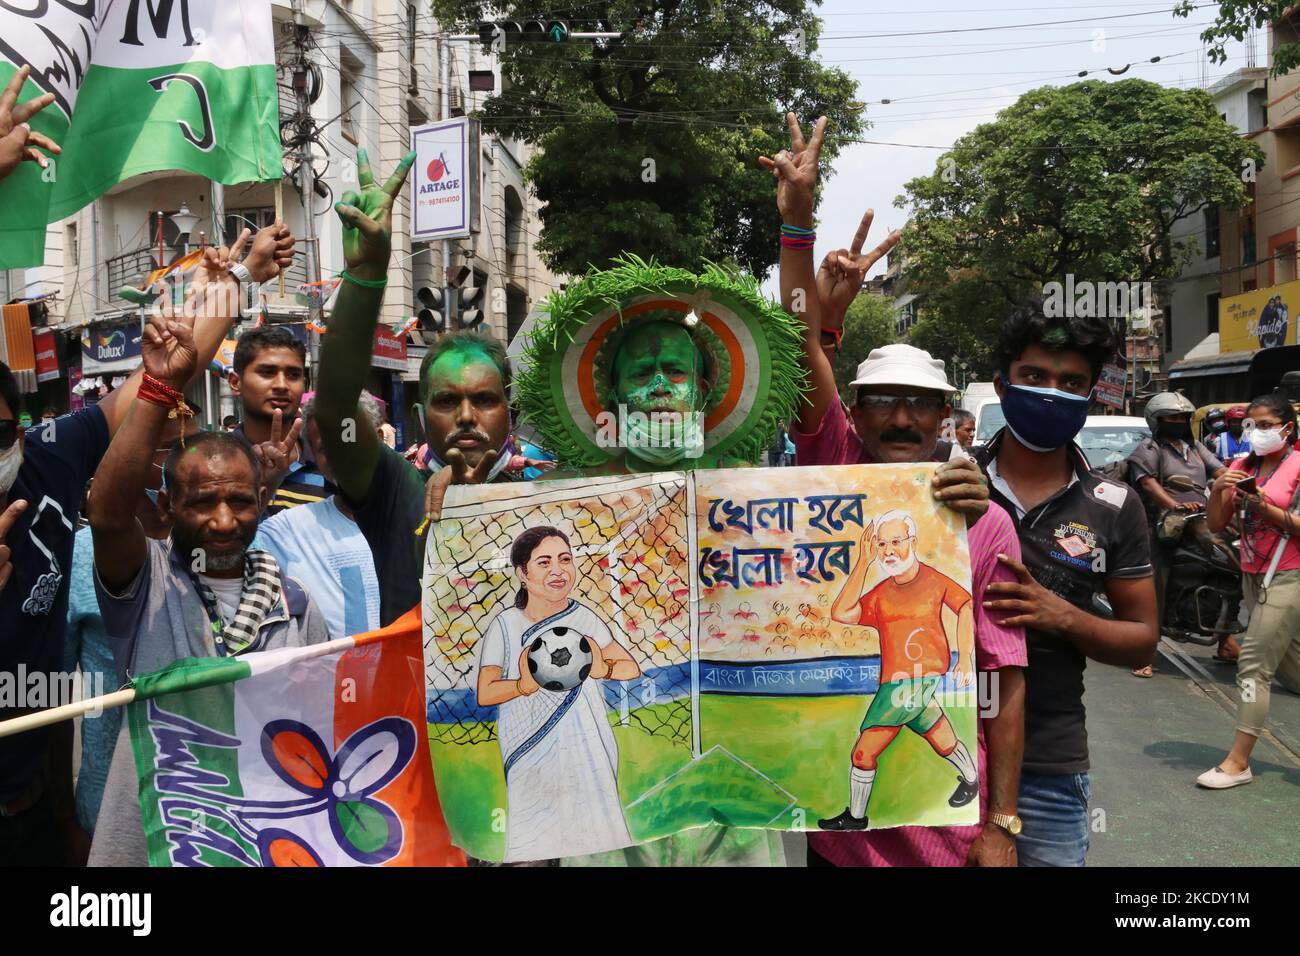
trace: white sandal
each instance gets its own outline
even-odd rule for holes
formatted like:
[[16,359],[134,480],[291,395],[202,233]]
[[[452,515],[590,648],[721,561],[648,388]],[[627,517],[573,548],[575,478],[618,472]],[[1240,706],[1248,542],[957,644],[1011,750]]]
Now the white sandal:
[[1199,786],[1210,789],[1226,789],[1250,783],[1253,779],[1253,775],[1249,767],[1240,773],[1230,774],[1217,767],[1200,775],[1196,781]]

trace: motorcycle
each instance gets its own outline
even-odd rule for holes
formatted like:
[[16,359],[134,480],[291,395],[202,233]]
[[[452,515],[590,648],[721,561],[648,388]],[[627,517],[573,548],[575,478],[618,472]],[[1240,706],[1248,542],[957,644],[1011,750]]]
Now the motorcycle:
[[[1175,640],[1208,646],[1216,644],[1222,635],[1241,633],[1245,629],[1239,620],[1242,599],[1241,568],[1235,540],[1210,532],[1207,513],[1202,509],[1198,511],[1168,510],[1159,515],[1156,525],[1156,539],[1173,545],[1166,587],[1161,633]],[[1173,476],[1163,483],[1169,491],[1206,491],[1184,476]]]

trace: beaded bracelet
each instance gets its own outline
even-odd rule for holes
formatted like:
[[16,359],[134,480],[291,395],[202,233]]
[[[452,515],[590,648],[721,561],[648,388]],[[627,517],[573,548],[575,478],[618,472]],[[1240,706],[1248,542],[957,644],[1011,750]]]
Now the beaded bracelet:
[[815,230],[782,223],[780,230],[781,236],[781,245],[785,248],[802,250],[807,249],[812,249],[816,238]]

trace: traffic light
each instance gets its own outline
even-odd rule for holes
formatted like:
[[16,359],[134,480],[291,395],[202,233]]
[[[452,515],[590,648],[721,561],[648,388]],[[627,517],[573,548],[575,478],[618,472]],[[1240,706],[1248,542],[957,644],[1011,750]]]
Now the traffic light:
[[464,285],[468,281],[473,281],[473,270],[466,265],[448,267],[446,276],[448,288],[452,293],[450,313],[455,319],[455,327],[459,329],[472,328],[482,321],[483,315],[482,311],[478,306],[485,290],[482,286]]
[[478,25],[478,36],[482,45],[498,49],[503,45],[557,43],[563,43],[568,39],[571,31],[566,21],[549,21],[533,20],[521,21],[511,20],[509,21],[480,21]]
[[477,326],[483,320],[483,313],[480,307],[485,290],[483,286],[465,285],[466,281],[472,281],[473,272],[467,265],[449,267],[446,274],[447,289],[427,286],[416,289],[416,297],[421,307],[416,314],[418,328],[425,333],[441,333],[454,329],[465,329]]
[[440,333],[447,330],[447,324],[444,305],[444,294],[442,289],[428,286],[418,288],[415,296],[422,307],[418,311],[416,316],[419,330],[423,333]]

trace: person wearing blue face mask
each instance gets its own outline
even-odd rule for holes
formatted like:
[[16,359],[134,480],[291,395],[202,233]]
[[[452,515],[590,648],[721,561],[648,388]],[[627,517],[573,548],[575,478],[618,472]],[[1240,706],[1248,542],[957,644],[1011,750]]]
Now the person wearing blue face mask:
[[[1144,507],[1130,488],[1095,474],[1073,440],[1088,414],[1092,392],[1104,364],[1115,354],[1116,334],[1103,318],[1047,318],[1039,302],[1015,310],[1003,329],[995,352],[1001,369],[994,381],[1007,423],[976,455],[990,482],[990,498],[1013,515],[1024,563],[998,556],[1017,576],[1017,583],[991,583],[986,590],[985,608],[1010,613],[1003,626],[1026,628],[1024,759],[1018,805],[1023,828],[1016,841],[1021,866],[1083,866],[1088,848],[1090,780],[1082,678],[1087,659],[1135,668],[1149,662],[1157,641],[1157,612]],[[1089,611],[1095,593],[1104,591],[1114,611],[1114,620],[1104,620]]]

